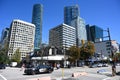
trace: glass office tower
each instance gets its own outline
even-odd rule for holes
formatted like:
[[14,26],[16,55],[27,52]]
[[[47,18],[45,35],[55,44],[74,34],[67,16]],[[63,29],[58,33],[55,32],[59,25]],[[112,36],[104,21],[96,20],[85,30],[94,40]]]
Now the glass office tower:
[[92,41],[91,33],[90,29],[90,25],[88,24],[87,23],[86,27],[87,39],[88,41]]
[[32,21],[32,23],[36,26],[35,31],[35,35],[34,46],[34,50],[39,50],[40,48],[40,46],[42,42],[42,20],[43,10],[43,6],[40,4],[35,4],[33,7]]
[[103,29],[95,25],[89,26],[91,25],[86,25],[87,33],[87,39],[90,41],[97,42],[101,40],[103,40]]
[[81,17],[77,17],[77,18],[71,21],[71,27],[72,25],[75,29],[76,27],[76,42],[77,46],[81,46],[82,44],[81,40],[82,42],[82,40],[86,41],[87,39],[86,30],[85,26],[85,22]]
[[81,46],[82,45],[81,42],[82,40],[86,41],[87,39],[86,33],[85,22],[80,16],[79,6],[77,5],[73,5],[75,6],[68,6],[64,8],[64,23],[71,26],[75,28],[76,32],[76,44],[77,46]]
[[6,28],[2,30],[1,41],[2,42],[4,42],[5,39],[8,38],[9,32],[9,28]]
[[75,19],[80,15],[79,12],[79,6],[77,5],[73,6],[68,6],[64,7],[64,23],[71,26],[71,21]]

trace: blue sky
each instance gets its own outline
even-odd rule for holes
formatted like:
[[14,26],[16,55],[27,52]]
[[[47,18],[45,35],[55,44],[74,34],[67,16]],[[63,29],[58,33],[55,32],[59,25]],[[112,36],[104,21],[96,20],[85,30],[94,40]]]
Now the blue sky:
[[86,24],[96,25],[106,30],[109,26],[111,37],[112,40],[115,40],[120,43],[120,37],[119,33],[120,27],[120,0],[0,0],[0,35],[3,28],[4,29],[5,27],[9,27],[13,19],[20,19],[29,22],[33,21],[32,20],[32,13],[33,5],[37,3],[39,3],[43,5],[43,26],[42,41],[48,43],[49,39],[49,30],[54,27],[64,22],[64,7],[67,6],[74,5],[78,4],[80,8],[80,16],[85,20]]

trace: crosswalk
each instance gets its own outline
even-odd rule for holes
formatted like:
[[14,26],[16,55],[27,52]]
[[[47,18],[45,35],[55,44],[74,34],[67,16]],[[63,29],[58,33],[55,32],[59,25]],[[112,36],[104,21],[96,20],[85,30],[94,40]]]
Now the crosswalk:
[[0,74],[0,80],[7,80],[4,76]]

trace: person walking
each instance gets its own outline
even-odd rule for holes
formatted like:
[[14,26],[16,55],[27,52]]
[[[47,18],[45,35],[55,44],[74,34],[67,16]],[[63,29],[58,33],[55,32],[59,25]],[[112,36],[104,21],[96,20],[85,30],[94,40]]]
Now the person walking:
[[23,63],[20,70],[21,71],[25,69],[25,64]]
[[57,70],[58,69],[60,68],[60,64],[58,63],[56,66]]

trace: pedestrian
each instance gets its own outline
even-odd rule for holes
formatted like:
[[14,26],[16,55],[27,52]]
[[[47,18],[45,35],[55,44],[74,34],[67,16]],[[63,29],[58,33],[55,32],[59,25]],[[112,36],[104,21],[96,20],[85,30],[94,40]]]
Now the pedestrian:
[[56,65],[57,69],[61,68],[60,67],[60,64],[59,63]]
[[20,70],[21,71],[25,68],[25,64],[23,63]]

